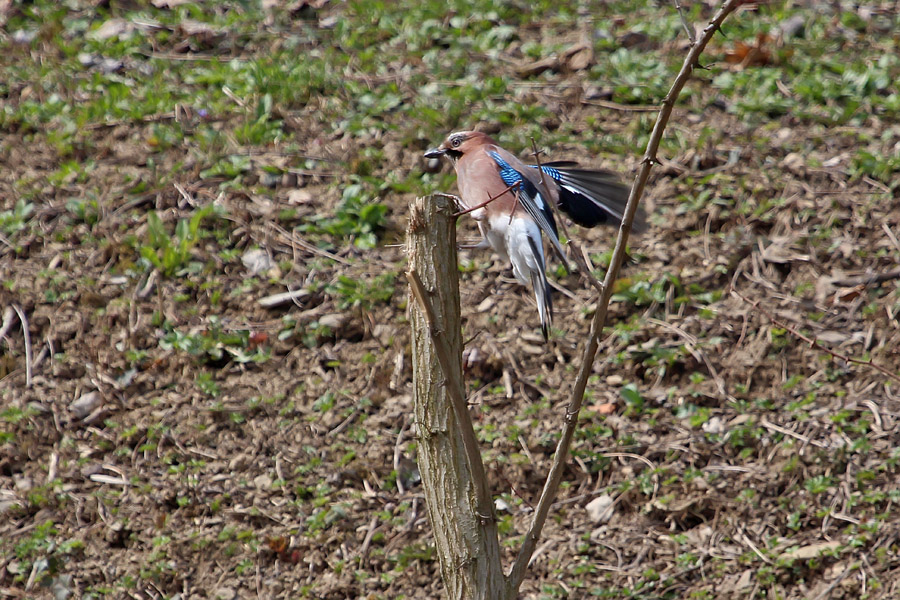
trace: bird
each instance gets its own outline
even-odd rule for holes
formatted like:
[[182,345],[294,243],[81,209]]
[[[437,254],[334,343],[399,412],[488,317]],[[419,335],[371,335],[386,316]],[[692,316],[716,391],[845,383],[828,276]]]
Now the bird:
[[458,131],[448,135],[439,146],[428,150],[424,155],[428,159],[446,157],[456,170],[460,208],[469,212],[477,223],[483,239],[473,247],[492,248],[503,260],[511,263],[515,278],[523,285],[532,288],[538,308],[543,338],[548,341],[553,311],[550,285],[547,279],[542,234],[547,237],[553,250],[570,272],[559,237],[551,202],[576,223],[585,227],[593,227],[602,223],[616,224],[622,221],[629,191],[612,171],[582,169],[573,161],[543,162],[539,165],[527,165],[501,146],[487,134],[479,131]]

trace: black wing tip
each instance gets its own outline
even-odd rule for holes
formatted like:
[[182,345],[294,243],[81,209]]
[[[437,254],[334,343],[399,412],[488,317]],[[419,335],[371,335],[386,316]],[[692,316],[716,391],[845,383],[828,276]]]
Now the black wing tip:
[[[630,193],[630,187],[621,182],[618,176],[611,171],[562,168],[557,167],[564,179],[560,186],[559,208],[577,224],[584,227],[591,228],[601,224],[618,225],[622,220]],[[646,215],[640,206],[632,223],[632,232],[641,233],[647,230]],[[565,186],[566,181],[571,185]]]

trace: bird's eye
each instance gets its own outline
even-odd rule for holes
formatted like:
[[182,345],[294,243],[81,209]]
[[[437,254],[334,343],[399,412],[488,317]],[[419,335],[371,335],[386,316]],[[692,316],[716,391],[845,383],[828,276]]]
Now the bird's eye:
[[459,147],[461,143],[461,139],[459,137],[455,137],[451,139],[451,145],[454,149],[455,148]]

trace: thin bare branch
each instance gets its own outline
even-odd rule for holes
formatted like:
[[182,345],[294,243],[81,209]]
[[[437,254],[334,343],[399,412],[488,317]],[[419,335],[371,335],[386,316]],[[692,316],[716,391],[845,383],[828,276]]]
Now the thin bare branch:
[[682,66],[662,104],[638,173],[630,193],[616,243],[605,278],[578,375],[565,415],[565,423],[544,488],[539,499],[532,522],[519,553],[507,579],[507,599],[512,600],[516,597],[562,478],[570,445],[577,425],[578,414],[581,408],[588,379],[592,371],[602,331],[605,324],[614,284],[625,257],[627,243],[637,210],[661,141],[676,100],[698,63],[699,57],[726,17],[745,0],[727,0],[703,31],[697,42],[691,46]]
[[[453,214],[454,217],[458,217],[467,214],[484,207],[493,202],[507,193],[519,187],[519,183],[515,183],[495,195],[490,197],[484,202],[473,207],[463,209]],[[444,194],[439,194],[443,197],[452,197],[458,200],[455,196],[451,196]]]
[[696,43],[696,38],[693,29],[691,28],[683,9],[683,7],[678,0],[674,0],[674,5],[680,17],[683,26],[692,45]]

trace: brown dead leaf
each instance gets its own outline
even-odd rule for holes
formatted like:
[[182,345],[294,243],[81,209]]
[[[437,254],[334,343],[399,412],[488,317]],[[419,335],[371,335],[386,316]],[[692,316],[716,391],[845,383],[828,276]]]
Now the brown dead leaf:
[[754,44],[747,44],[743,42],[737,42],[731,50],[727,52],[725,56],[726,62],[737,65],[742,69],[755,66],[766,66],[772,62],[772,54],[768,47],[771,45],[772,40],[770,36],[763,33],[758,33]]
[[599,403],[588,406],[588,410],[590,410],[598,414],[605,415],[609,415],[615,413],[617,405],[614,403]]
[[588,68],[594,63],[594,55],[592,45],[587,43],[579,43],[568,48],[564,53],[565,65],[568,70],[573,71],[580,71]]
[[865,289],[865,285],[861,284],[855,286],[838,288],[831,300],[832,304],[848,303],[860,296]]

